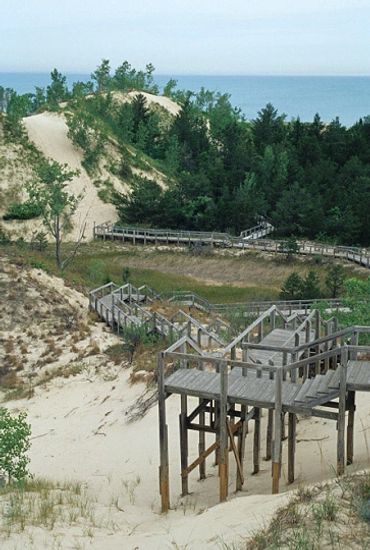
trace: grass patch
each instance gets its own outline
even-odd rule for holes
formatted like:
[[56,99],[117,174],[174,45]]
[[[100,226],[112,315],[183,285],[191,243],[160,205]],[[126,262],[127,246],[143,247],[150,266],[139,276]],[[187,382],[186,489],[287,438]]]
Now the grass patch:
[[353,548],[370,548],[370,473],[347,476],[330,485],[313,487],[309,489],[301,488],[293,495],[289,503],[278,510],[268,526],[258,531],[246,543],[245,548],[249,550],[263,550],[279,548],[289,549],[310,550]]
[[92,526],[96,525],[94,502],[82,485],[75,482],[63,482],[59,483],[40,478],[34,478],[19,484],[7,485],[0,489],[0,530],[4,535],[9,536],[13,533],[21,533],[32,527],[40,527],[45,529],[52,530],[57,526],[74,526],[82,524]]

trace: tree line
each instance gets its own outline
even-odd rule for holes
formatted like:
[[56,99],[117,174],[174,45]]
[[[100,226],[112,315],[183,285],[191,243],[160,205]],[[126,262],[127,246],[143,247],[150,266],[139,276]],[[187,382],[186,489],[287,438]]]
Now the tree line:
[[[264,217],[274,225],[278,236],[292,236],[329,241],[337,244],[368,245],[370,240],[370,220],[367,211],[370,200],[370,117],[366,116],[350,127],[343,126],[338,118],[325,124],[317,114],[312,122],[303,122],[298,118],[289,120],[270,104],[261,109],[254,120],[246,120],[241,110],[233,107],[229,95],[202,89],[197,93],[176,89],[176,81],[171,79],[164,88],[164,93],[179,103],[181,108],[176,117],[150,105],[142,93],[137,94],[132,101],[116,102],[114,90],[159,93],[153,77],[154,68],[150,63],[144,71],[137,71],[126,61],[113,71],[108,60],[103,60],[88,82],[78,82],[69,90],[64,76],[55,69],[51,74],[51,83],[45,90],[37,87],[34,94],[17,95],[13,90],[0,89],[0,111],[5,113],[4,126],[6,132],[21,132],[21,117],[45,109],[59,109],[61,102],[66,101],[70,137],[84,151],[86,169],[96,169],[108,138],[113,137],[119,146],[122,156],[120,165],[115,166],[116,173],[131,184],[130,195],[115,195],[115,201],[122,223],[199,230],[219,230],[237,234]],[[133,146],[138,155],[151,162],[167,176],[167,185],[163,186],[153,178],[133,176],[127,146]]]

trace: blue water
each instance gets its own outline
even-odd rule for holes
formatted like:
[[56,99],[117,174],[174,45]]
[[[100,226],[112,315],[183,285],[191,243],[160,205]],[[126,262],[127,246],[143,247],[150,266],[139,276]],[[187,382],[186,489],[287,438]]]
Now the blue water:
[[[286,114],[288,119],[299,116],[304,121],[311,121],[317,111],[323,120],[329,122],[338,116],[343,124],[351,125],[360,118],[370,114],[370,77],[353,77],[249,76],[236,76],[180,75],[173,76],[178,82],[178,88],[198,91],[202,86],[207,89],[231,94],[231,101],[233,105],[241,108],[246,117],[250,119],[255,117],[261,108],[270,102],[282,113]],[[33,92],[35,86],[46,87],[50,80],[49,73],[0,73],[0,86],[13,88],[19,93]],[[89,74],[67,74],[67,80],[70,86],[75,80],[89,80]],[[156,75],[156,81],[161,88],[172,77],[168,75]]]

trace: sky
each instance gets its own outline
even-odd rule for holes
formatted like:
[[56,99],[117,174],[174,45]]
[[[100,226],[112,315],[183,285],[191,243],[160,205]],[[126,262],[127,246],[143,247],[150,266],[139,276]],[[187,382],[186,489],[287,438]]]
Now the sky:
[[90,73],[103,58],[109,58],[113,68],[126,59],[137,68],[143,68],[149,61],[155,65],[157,74],[201,74],[370,75],[370,0],[96,0],[1,0],[0,15],[0,72],[49,72],[54,66],[64,72]]

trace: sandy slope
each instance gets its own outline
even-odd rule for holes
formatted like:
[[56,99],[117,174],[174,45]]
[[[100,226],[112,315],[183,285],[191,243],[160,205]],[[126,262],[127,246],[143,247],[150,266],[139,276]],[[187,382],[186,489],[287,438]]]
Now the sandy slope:
[[[218,485],[216,471],[209,459],[207,480],[198,483],[196,471],[191,477],[190,486],[191,494],[185,498],[180,497],[178,425],[179,400],[177,396],[170,397],[167,406],[169,420],[171,496],[173,510],[166,516],[159,515],[157,410],[153,407],[143,419],[135,423],[126,423],[125,413],[144,389],[142,385],[129,386],[127,370],[123,370],[115,380],[103,380],[91,374],[53,382],[47,391],[40,391],[29,401],[12,405],[28,410],[34,436],[31,453],[31,469],[36,474],[58,479],[75,479],[85,482],[97,500],[101,517],[113,522],[109,529],[97,526],[90,541],[79,535],[82,548],[117,550],[123,549],[147,549],[186,548],[192,550],[207,548],[222,548],[222,543],[237,544],[267,521],[276,508],[286,499],[286,495],[271,496],[270,463],[262,462],[261,471],[257,476],[250,476],[252,459],[251,450],[252,433],[247,437],[247,452],[245,466],[246,482],[244,491],[234,498],[235,469],[232,459],[230,471],[230,501],[218,506]],[[316,419],[303,419],[298,425],[297,464],[297,479],[292,488],[304,481],[313,482],[324,480],[332,476],[335,461],[336,432],[334,423]],[[356,424],[356,468],[367,466],[369,461],[366,438],[370,428],[369,407],[364,393],[358,401],[358,411]],[[72,533],[61,528],[57,532],[64,536],[60,548],[72,548]],[[193,436],[190,440],[190,461],[197,455],[197,439]],[[282,490],[286,490],[286,448],[284,448]],[[112,507],[111,502],[117,502],[117,507]],[[39,540],[35,532],[34,541]],[[11,537],[12,542],[19,539]]]
[[69,236],[69,240],[77,240],[82,226],[87,221],[85,234],[87,241],[92,238],[93,222],[98,224],[109,221],[116,221],[117,215],[114,206],[101,201],[97,194],[97,190],[81,164],[83,158],[82,153],[76,149],[67,135],[68,128],[62,115],[45,112],[24,119],[24,123],[31,141],[48,157],[61,163],[66,163],[71,169],[80,171],[80,175],[74,178],[69,185],[70,191],[76,194],[82,193],[83,197],[74,216],[74,227]]
[[133,91],[128,93],[128,97],[132,98],[139,94],[143,95],[147,100],[149,104],[157,104],[165,109],[171,114],[175,116],[179,113],[181,109],[180,105],[175,102],[171,99],[167,97],[154,95],[146,92],[137,92]]
[[[252,462],[253,421],[249,425],[244,471],[246,480],[243,491],[234,496],[235,463],[230,453],[229,501],[219,506],[217,472],[211,456],[207,461],[207,479],[199,483],[196,470],[190,476],[190,495],[184,498],[180,496],[179,432],[178,420],[180,396],[172,396],[166,401],[169,435],[171,510],[168,515],[161,515],[158,491],[158,418],[155,406],[140,420],[129,424],[127,413],[146,389],[143,383],[130,385],[130,369],[126,364],[112,365],[105,354],[99,353],[81,357],[87,368],[76,376],[54,378],[44,385],[35,387],[35,394],[29,399],[7,402],[7,406],[14,411],[26,410],[32,427],[31,473],[57,480],[77,480],[86,485],[96,507],[96,521],[88,529],[83,526],[68,527],[62,523],[56,525],[52,531],[35,526],[4,539],[0,538],[0,550],[29,549],[158,550],[178,548],[193,550],[219,548],[243,548],[243,540],[269,520],[274,511],[288,498],[284,490],[297,488],[302,482],[315,483],[333,477],[336,463],[336,427],[334,421],[312,418],[300,418],[297,428],[296,479],[293,486],[287,487],[287,444],[284,445],[281,487],[282,495],[271,496],[271,462],[261,461],[261,473],[251,476]],[[38,270],[31,270],[26,290],[35,303],[41,291],[45,301],[52,306],[50,291],[55,293],[55,303],[87,312],[87,299],[74,290],[65,288],[63,281]],[[368,395],[359,393],[357,399],[355,426],[355,463],[347,471],[352,471],[369,466],[370,409]],[[93,323],[90,336],[98,343],[100,351],[119,340],[100,323]],[[44,344],[44,337],[35,331],[27,343],[29,357]],[[189,439],[189,463],[197,457],[197,434],[192,432]],[[66,345],[54,361],[64,365],[77,358],[68,353]],[[11,303],[11,311],[4,313],[10,322],[14,318],[16,305],[22,314],[21,304]],[[28,310],[28,324],[37,323],[41,329],[43,324]],[[12,284],[12,272],[6,272],[2,284]],[[46,308],[43,314],[44,323],[54,320]],[[262,435],[266,432],[266,413],[262,418]],[[189,398],[189,411],[198,403],[195,399]],[[263,438],[260,455],[264,455],[265,443]],[[207,443],[212,444],[212,437],[207,435]],[[63,345],[59,335],[58,344]],[[81,351],[82,340],[78,345]]]

